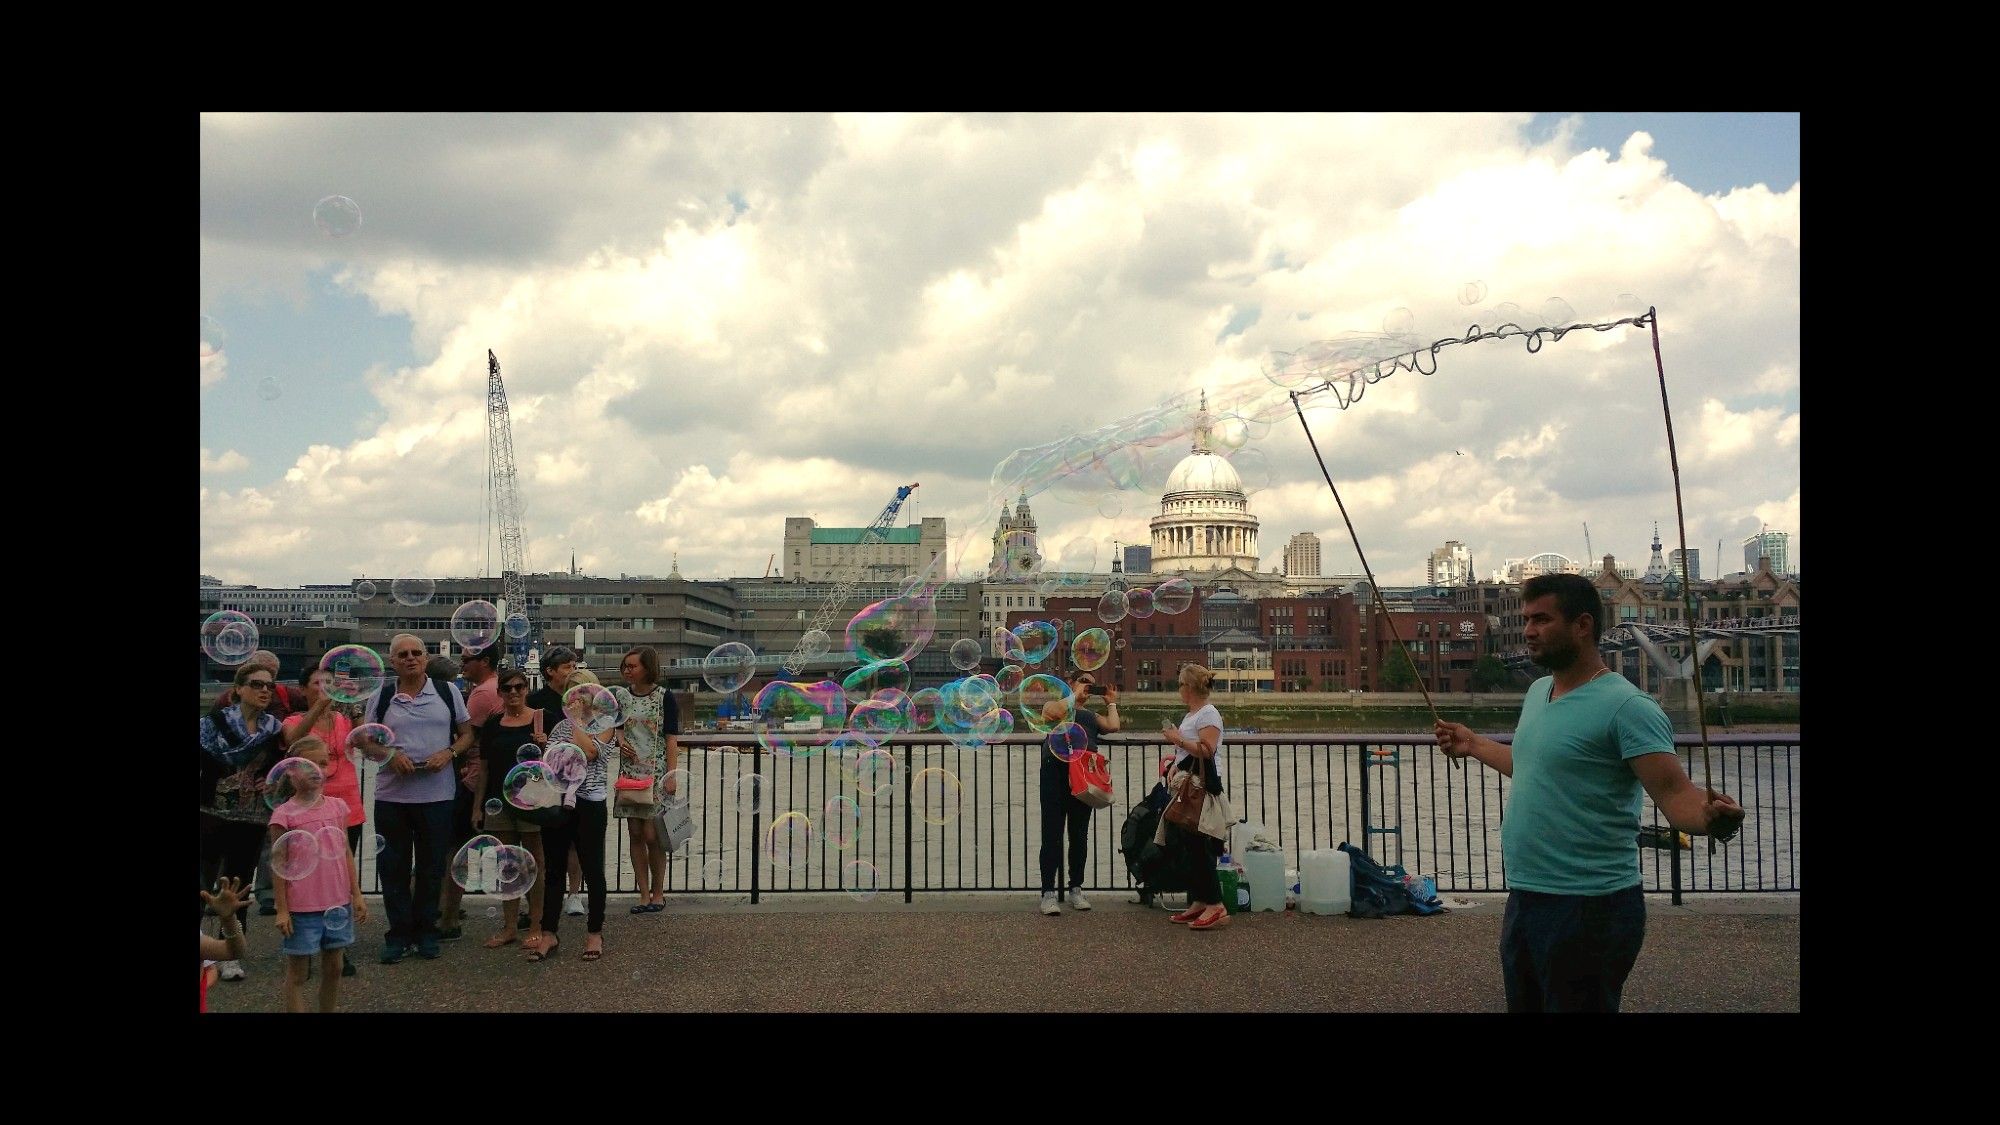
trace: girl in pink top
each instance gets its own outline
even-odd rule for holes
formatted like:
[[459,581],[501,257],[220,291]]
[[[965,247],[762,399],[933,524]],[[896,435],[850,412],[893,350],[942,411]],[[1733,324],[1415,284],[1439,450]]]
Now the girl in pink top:
[[[318,736],[327,745],[330,761],[325,776],[325,794],[343,799],[349,809],[349,851],[358,846],[359,830],[365,821],[365,810],[362,803],[358,768],[345,748],[354,722],[337,708],[321,709],[321,701],[332,702],[326,691],[327,671],[315,668],[305,679],[306,711],[285,718],[283,729],[288,745],[307,734]],[[311,729],[303,729],[306,721],[314,715],[319,716]]]
[[[300,768],[293,776],[294,795],[271,813],[270,834],[274,847],[272,866],[276,896],[276,925],[284,938],[281,947],[287,958],[286,998],[289,1012],[307,1011],[303,988],[314,956],[321,959],[319,1010],[327,1013],[336,1009],[344,948],[353,943],[356,925],[366,921],[369,913],[361,892],[357,866],[343,844],[349,810],[345,801],[325,793],[322,777],[330,762],[329,750],[319,738],[310,736],[298,740],[294,754],[319,766],[318,776]],[[309,871],[287,879],[283,869],[291,865],[278,854],[274,846],[288,832],[304,831],[313,839],[306,847],[318,858]]]

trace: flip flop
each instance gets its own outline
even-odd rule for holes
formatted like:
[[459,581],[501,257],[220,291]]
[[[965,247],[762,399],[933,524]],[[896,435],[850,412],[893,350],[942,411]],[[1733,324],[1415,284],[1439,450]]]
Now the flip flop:
[[550,958],[559,946],[559,942],[554,947],[546,946],[530,950],[526,959],[529,963],[536,963]]
[[495,949],[516,943],[516,937],[504,937],[496,935],[488,939],[483,943],[485,948]]

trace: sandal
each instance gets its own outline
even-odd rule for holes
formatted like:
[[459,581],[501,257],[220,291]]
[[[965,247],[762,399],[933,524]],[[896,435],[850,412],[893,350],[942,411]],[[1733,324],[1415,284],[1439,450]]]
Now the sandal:
[[554,945],[537,947],[530,950],[526,959],[529,963],[536,963],[550,958],[559,946],[559,942]]
[[495,949],[514,944],[517,939],[513,936],[496,935],[484,941],[484,947],[488,949]]
[[581,955],[581,960],[588,962],[594,962],[598,960],[602,957],[604,951],[600,949],[595,950],[586,948]]

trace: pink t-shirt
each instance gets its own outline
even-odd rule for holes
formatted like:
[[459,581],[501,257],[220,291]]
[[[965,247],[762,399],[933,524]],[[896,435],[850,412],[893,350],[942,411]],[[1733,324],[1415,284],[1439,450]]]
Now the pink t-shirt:
[[483,727],[487,719],[502,710],[504,705],[499,696],[497,685],[498,677],[497,673],[471,689],[466,700],[466,710],[475,729]]
[[289,884],[287,903],[289,911],[301,913],[323,911],[332,907],[349,905],[351,901],[350,855],[347,851],[345,828],[349,812],[347,802],[325,793],[315,805],[303,806],[295,799],[286,801],[272,812],[270,824],[286,832],[300,830],[318,835],[321,828],[330,827],[338,834],[340,845],[338,853],[330,857],[322,847],[317,865],[308,875]]
[[[326,776],[324,790],[325,795],[339,797],[349,805],[349,827],[364,823],[366,814],[362,804],[357,766],[345,748],[353,725],[349,717],[338,711],[329,711],[332,722],[332,735],[329,747],[330,761]],[[301,713],[285,718],[283,725],[285,729],[294,729],[303,722],[305,716]]]

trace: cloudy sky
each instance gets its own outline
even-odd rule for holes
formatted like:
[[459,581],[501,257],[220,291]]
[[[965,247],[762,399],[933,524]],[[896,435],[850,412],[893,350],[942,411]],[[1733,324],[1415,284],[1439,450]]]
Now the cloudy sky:
[[[1706,575],[1741,568],[1741,540],[1763,526],[1788,532],[1799,569],[1799,123],[1797,114],[1544,114],[1385,116],[587,116],[209,115],[201,118],[201,570],[227,581],[275,586],[372,576],[497,574],[500,556],[485,515],[487,349],[504,368],[529,568],[666,574],[674,551],[689,578],[762,574],[790,514],[841,527],[867,524],[904,482],[921,482],[911,514],[949,519],[959,573],[984,568],[995,515],[990,481],[1015,450],[1079,442],[1186,393],[1261,384],[1278,354],[1390,326],[1435,341],[1507,318],[1537,323],[1552,297],[1594,323],[1657,307],[1692,546]],[[1512,557],[1594,550],[1643,567],[1655,521],[1675,546],[1672,480],[1650,334],[1631,327],[1573,334],[1530,355],[1516,340],[1444,349],[1435,374],[1394,373],[1346,411],[1318,398],[1306,415],[1379,579],[1421,583],[1428,551],[1453,538],[1467,544],[1482,575]],[[1267,570],[1295,531],[1317,532],[1329,574],[1358,571],[1353,547],[1295,415],[1251,428],[1236,457],[1253,484]],[[1047,554],[1108,565],[1113,544],[1142,543],[1180,440],[1120,492],[1089,473],[1031,496]],[[315,224],[315,204],[337,194],[359,206],[359,229],[331,235]]]

